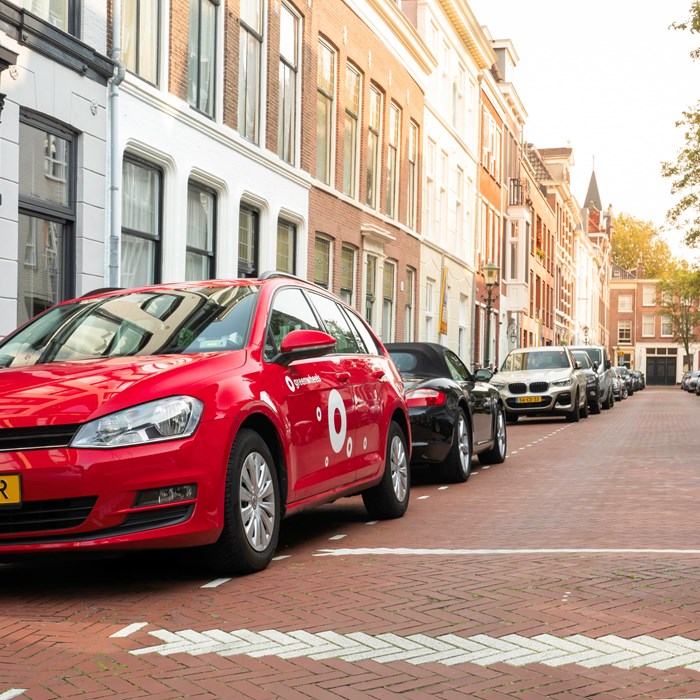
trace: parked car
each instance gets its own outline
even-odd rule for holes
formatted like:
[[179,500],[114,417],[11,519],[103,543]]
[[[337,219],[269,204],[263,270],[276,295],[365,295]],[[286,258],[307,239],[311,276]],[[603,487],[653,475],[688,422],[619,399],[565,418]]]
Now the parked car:
[[597,370],[597,363],[592,363],[588,354],[585,350],[577,350],[573,349],[572,354],[575,360],[580,363],[581,369],[584,373],[586,378],[586,389],[588,405],[590,413],[598,415],[601,411],[601,402],[600,379]]
[[411,425],[412,445],[412,465],[424,464],[435,465],[442,479],[451,482],[465,482],[470,476],[472,455],[476,455],[482,464],[502,463],[506,457],[507,441],[504,404],[498,391],[490,384],[478,381],[456,354],[442,345],[433,343],[389,343],[385,345],[403,380]]
[[635,380],[629,369],[625,366],[621,365],[616,368],[618,373],[621,377],[625,383],[628,391],[628,395],[631,396],[635,393]]
[[635,374],[637,375],[639,381],[639,385],[640,389],[645,389],[646,387],[646,382],[645,373],[639,370],[635,370]]
[[685,388],[687,392],[695,393],[698,383],[698,379],[700,376],[700,371],[696,370],[688,373],[687,378],[685,382]]
[[592,364],[597,366],[596,371],[598,375],[599,379],[601,402],[601,407],[606,410],[614,407],[614,396],[612,390],[612,364],[609,358],[608,352],[606,346],[588,345],[583,345],[579,346],[570,346],[571,351],[577,351],[581,350],[587,352]]
[[624,379],[617,370],[617,368],[613,366],[612,370],[613,376],[613,390],[615,399],[620,401],[628,398],[628,392],[626,383]]
[[360,493],[372,518],[396,518],[407,510],[410,491],[410,426],[400,377],[381,343],[355,311],[322,289],[294,277],[272,273],[261,278],[172,284],[120,291],[68,301],[43,312],[0,342],[2,473],[4,505],[0,505],[0,558],[34,552],[160,548],[201,546],[208,560],[222,573],[247,573],[265,568],[276,550],[281,518],[307,507]]
[[[564,415],[568,421],[578,422],[579,418],[588,416],[588,407],[585,376],[567,346],[549,346],[511,350],[506,357],[499,372],[491,377],[491,382],[500,392],[505,404],[507,422],[516,422],[520,416]],[[477,377],[482,378],[489,374],[488,370],[481,370]]]
[[684,373],[679,384],[680,388],[683,390],[687,390],[687,380],[689,379],[691,372],[689,371]]

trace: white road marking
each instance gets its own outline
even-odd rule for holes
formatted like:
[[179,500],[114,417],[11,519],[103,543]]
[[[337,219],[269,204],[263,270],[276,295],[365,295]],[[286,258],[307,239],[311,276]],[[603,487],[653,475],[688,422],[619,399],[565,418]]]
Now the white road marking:
[[353,549],[320,550],[312,556],[348,556],[381,555],[461,556],[474,556],[550,554],[647,554],[700,555],[700,549],[644,549],[622,548],[550,548],[528,549],[467,549],[387,548],[357,548]]
[[232,579],[230,578],[219,578],[201,586],[201,588],[215,588],[226,583]]
[[[150,623],[144,622],[139,622],[137,623],[133,623],[127,626],[115,633],[109,636],[116,638],[122,637],[126,637],[148,625]],[[0,696],[0,700],[2,700],[2,696]]]
[[337,534],[339,535],[335,535],[329,538],[329,540],[340,540],[346,537],[346,535],[344,534]]
[[422,495],[424,496],[419,496],[417,500],[424,500],[429,498],[429,496],[427,495]]
[[442,486],[438,487],[438,490],[446,490],[450,487],[448,486]]
[[16,688],[12,688],[0,694],[0,700],[9,700],[25,693],[27,689]]
[[334,658],[348,662],[370,660],[379,663],[405,661],[414,665],[429,663],[452,665],[467,663],[485,666],[501,663],[517,666],[540,664],[552,667],[573,664],[589,668],[609,666],[625,669],[645,667],[663,670],[680,667],[700,672],[700,641],[678,636],[660,639],[645,635],[628,639],[612,635],[595,638],[577,634],[561,638],[548,634],[525,637],[515,634],[497,637],[482,634],[466,637],[449,634],[433,637],[421,634],[402,636],[391,633],[372,635],[356,632],[343,635],[332,631],[313,633],[302,630],[283,632],[276,630],[251,631],[244,629],[227,632],[215,629],[199,632],[189,629],[176,632],[160,629],[149,633],[163,643],[130,651],[134,655],[158,654],[164,656],[183,652],[195,656],[211,653],[224,657],[246,655],[255,658],[274,656],[281,658],[305,657],[317,660]]
[[366,525],[373,525],[378,523],[379,521],[376,520],[366,521]]
[[290,556],[292,555],[279,555],[272,558],[272,561],[277,561],[292,557]]

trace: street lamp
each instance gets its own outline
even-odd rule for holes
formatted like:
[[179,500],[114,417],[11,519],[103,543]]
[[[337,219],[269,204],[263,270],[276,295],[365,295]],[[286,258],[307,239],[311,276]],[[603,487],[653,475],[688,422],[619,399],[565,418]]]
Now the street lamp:
[[490,335],[491,315],[493,299],[493,290],[498,282],[499,267],[495,264],[491,262],[483,265],[482,270],[484,277],[487,291],[486,304],[486,341],[485,364],[486,368],[490,368]]
[[589,337],[589,330],[588,326],[584,326],[582,330],[583,330],[584,340],[584,344],[587,345],[589,344],[588,335]]

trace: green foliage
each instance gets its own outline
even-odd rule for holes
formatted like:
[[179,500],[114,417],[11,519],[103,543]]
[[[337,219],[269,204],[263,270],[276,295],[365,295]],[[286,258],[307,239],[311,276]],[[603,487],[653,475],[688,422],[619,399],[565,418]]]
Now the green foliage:
[[626,270],[635,270],[640,259],[644,266],[644,276],[651,279],[663,277],[669,266],[672,256],[669,246],[660,236],[658,229],[651,222],[643,221],[625,213],[621,213],[613,219],[612,250],[612,261]]
[[659,285],[661,309],[659,313],[670,317],[674,342],[682,344],[686,355],[690,357],[690,345],[698,340],[695,330],[700,324],[700,309],[698,305],[700,298],[700,270],[692,269],[685,263],[676,263],[670,267],[668,272]]
[[[671,180],[671,193],[679,196],[679,201],[667,212],[667,219],[673,226],[686,228],[685,241],[688,246],[700,246],[700,101],[693,107],[689,108],[682,113],[682,119],[676,122],[676,127],[685,129],[684,138],[685,144],[679,153],[675,162],[662,162],[662,174]],[[700,0],[693,0],[690,6],[690,16],[684,21],[671,24],[672,29],[688,31],[692,34],[700,34]],[[700,48],[695,48],[690,54],[692,59],[700,59]]]

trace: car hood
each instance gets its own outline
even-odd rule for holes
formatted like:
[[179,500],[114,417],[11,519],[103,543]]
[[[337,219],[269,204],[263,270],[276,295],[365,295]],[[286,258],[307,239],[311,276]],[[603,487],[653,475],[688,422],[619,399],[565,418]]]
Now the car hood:
[[13,428],[80,423],[134,405],[166,396],[181,394],[196,395],[197,385],[203,378],[233,369],[243,364],[247,353],[242,350],[233,352],[158,356],[104,358],[69,362],[62,362],[0,369],[0,428]]
[[506,384],[523,382],[528,384],[534,381],[544,381],[549,383],[564,379],[569,378],[571,374],[571,369],[562,369],[536,370],[508,371],[501,371],[495,374],[491,381],[497,384]]

